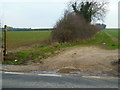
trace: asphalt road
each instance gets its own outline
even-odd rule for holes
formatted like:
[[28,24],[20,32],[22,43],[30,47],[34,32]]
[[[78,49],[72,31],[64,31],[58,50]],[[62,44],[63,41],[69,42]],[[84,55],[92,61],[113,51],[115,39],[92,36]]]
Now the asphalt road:
[[96,78],[84,77],[72,75],[52,75],[42,74],[38,75],[28,74],[18,74],[2,73],[2,88],[118,88],[118,79],[116,78]]

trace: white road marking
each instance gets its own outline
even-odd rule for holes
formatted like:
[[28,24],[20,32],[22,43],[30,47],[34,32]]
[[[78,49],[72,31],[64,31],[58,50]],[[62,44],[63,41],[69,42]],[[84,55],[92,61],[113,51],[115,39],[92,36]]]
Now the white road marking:
[[[55,77],[62,77],[62,75],[52,74],[37,74],[33,73],[35,74],[31,73],[26,73],[14,72],[2,72],[6,74],[11,74],[24,75],[35,75],[42,76]],[[96,78],[96,79],[109,78],[107,77],[95,76],[81,76],[84,78]],[[119,78],[117,77],[108,77],[111,78]]]
[[83,76],[82,77],[86,78],[90,78],[103,79],[118,79],[118,77],[110,76]]
[[[57,74],[34,74],[34,75],[39,75],[39,76],[51,76],[51,77],[61,77],[62,75],[57,75]],[[19,72],[3,72],[7,74],[18,74],[18,75],[23,75],[23,74],[30,74],[30,73],[19,73]],[[33,74],[32,75],[33,75]]]
[[90,78],[102,78],[99,76],[83,76],[81,77]]
[[50,74],[37,74],[40,76],[50,76],[61,77],[62,75]]
[[14,72],[5,72],[3,73],[10,74],[21,74],[19,75],[24,74],[26,73],[22,73]]

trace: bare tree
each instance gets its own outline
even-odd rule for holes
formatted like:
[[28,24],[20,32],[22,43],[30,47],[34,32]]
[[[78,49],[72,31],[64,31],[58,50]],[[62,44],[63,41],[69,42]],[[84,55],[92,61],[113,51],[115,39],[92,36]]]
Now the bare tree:
[[104,18],[107,11],[107,7],[106,7],[108,4],[108,2],[102,1],[98,1],[100,2],[93,0],[77,0],[79,1],[70,2],[69,6],[71,7],[73,11],[76,15],[80,15],[84,17],[86,21],[90,23],[93,19],[95,21],[98,20],[102,20],[102,22]]

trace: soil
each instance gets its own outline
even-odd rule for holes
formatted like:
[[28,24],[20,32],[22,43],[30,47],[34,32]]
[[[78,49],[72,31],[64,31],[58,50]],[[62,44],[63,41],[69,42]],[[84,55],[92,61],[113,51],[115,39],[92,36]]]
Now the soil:
[[62,70],[64,71],[62,72],[66,72],[63,70],[67,70],[65,69],[66,67],[68,72],[68,68],[69,69],[73,71],[73,68],[76,72],[77,70],[82,71],[87,71],[99,73],[117,73],[117,66],[112,65],[111,63],[114,61],[118,60],[118,50],[107,50],[97,47],[90,46],[88,47],[84,47],[76,46],[74,47],[68,48],[68,49],[64,51],[53,57],[49,57],[49,58],[43,60],[43,63],[32,63],[30,62],[26,65],[8,65],[3,68],[3,70],[8,71],[22,71],[22,72],[38,70],[58,70],[60,71],[57,71],[62,73],[61,69]]

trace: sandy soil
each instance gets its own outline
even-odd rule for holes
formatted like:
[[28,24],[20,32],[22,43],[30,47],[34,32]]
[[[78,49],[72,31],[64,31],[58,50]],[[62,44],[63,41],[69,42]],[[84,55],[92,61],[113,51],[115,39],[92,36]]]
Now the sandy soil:
[[41,63],[31,63],[28,65],[9,65],[6,67],[4,67],[4,70],[9,71],[23,71],[40,70],[53,70],[67,68],[73,68],[78,70],[79,69],[81,71],[88,71],[100,73],[116,73],[117,71],[117,66],[114,66],[110,63],[113,61],[119,60],[118,59],[118,50],[106,50],[96,47],[81,47],[78,46],[70,48],[65,51],[62,52],[56,56],[47,58],[48,59],[42,60],[45,62]]

